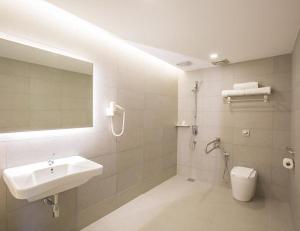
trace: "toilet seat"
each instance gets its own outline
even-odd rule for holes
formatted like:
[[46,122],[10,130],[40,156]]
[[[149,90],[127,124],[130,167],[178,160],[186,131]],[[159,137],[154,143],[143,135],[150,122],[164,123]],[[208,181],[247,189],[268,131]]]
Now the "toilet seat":
[[250,168],[237,166],[235,167],[233,167],[231,171],[232,176],[234,176],[240,178],[255,178],[257,174],[257,172],[252,168]]

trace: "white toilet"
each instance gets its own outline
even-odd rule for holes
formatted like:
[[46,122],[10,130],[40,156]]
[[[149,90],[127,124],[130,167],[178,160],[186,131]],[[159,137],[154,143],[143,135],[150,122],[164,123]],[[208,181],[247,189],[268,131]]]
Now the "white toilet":
[[253,168],[249,168],[237,166],[232,168],[231,172],[231,176],[232,194],[233,198],[240,201],[250,201],[253,197],[255,193],[256,188],[257,176],[257,172]]

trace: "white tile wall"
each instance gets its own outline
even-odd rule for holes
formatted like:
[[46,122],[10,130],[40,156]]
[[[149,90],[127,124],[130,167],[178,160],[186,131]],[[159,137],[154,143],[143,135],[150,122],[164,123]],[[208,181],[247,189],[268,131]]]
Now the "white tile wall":
[[[192,90],[196,81],[201,81],[198,99],[198,116],[199,134],[197,138],[197,147],[195,151],[190,149],[191,133],[191,128],[179,128],[178,137],[178,174],[188,177],[194,177],[211,183],[222,182],[223,164],[223,158],[221,154],[216,152],[208,155],[204,153],[205,144],[216,137],[220,137],[230,155],[230,168],[237,165],[252,167],[258,170],[259,177],[258,194],[286,201],[288,190],[288,172],[281,167],[282,156],[284,152],[284,148],[290,144],[290,121],[291,55],[285,55],[233,64],[226,66],[211,68],[187,73],[179,79],[178,91],[178,114],[179,120],[184,120],[189,123],[193,123],[194,97]],[[271,86],[273,90],[272,98],[270,104],[266,104],[259,102],[250,102],[234,103],[230,106],[222,102],[221,89],[232,89],[233,83],[240,83],[248,81],[258,81],[261,86]],[[251,137],[245,137],[241,136],[241,129],[250,129]]]
[[[51,211],[39,201],[32,203],[16,200],[10,194],[3,181],[0,179],[0,230],[16,231],[21,230],[59,230],[66,231],[81,228],[98,219],[114,209],[168,178],[176,174],[176,165],[177,139],[176,130],[174,126],[177,120],[177,81],[182,72],[165,64],[155,62],[141,54],[137,55],[139,61],[135,61],[135,52],[120,51],[114,56],[109,56],[117,48],[107,48],[94,58],[94,124],[93,128],[82,131],[70,131],[65,134],[59,132],[32,138],[30,134],[17,138],[13,134],[9,139],[3,138],[0,144],[0,163],[1,169],[47,160],[53,152],[57,158],[74,155],[82,155],[103,165],[104,169],[103,174],[80,187],[62,194],[60,208],[62,215],[58,220],[52,220]],[[105,108],[112,99],[126,108],[126,115],[125,134],[120,138],[113,137],[110,130],[110,121],[104,114]],[[70,114],[84,103],[67,97],[74,96],[72,91],[66,87],[64,102],[70,109]],[[50,108],[54,114],[49,116],[49,120],[55,119],[56,102],[55,98],[45,96],[51,104]],[[37,99],[32,105],[35,109],[45,109]],[[42,83],[37,83],[36,91],[39,92]],[[120,120],[116,119],[116,130],[120,125]],[[70,121],[67,113],[66,118],[69,123]]]
[[[169,127],[177,122],[177,81],[182,72],[175,68],[126,44],[113,36],[76,18],[74,22],[68,13],[66,17],[71,20],[61,20],[65,13],[49,5],[49,11],[38,8],[29,14],[9,15],[20,19],[14,23],[6,23],[7,27],[1,27],[3,33],[12,33],[14,37],[25,38],[33,43],[37,43],[42,46],[50,47],[94,63],[93,93],[94,117],[93,128],[86,130],[74,130],[47,134],[41,133],[27,134],[8,136],[10,140],[6,140],[0,135],[0,158],[2,168],[20,165],[48,159],[50,154],[55,152],[58,157],[74,155],[78,154],[98,161],[104,165],[104,173],[95,190],[100,190],[104,187],[103,183],[106,178],[116,177],[116,183],[109,181],[106,185],[115,184],[117,189],[123,190],[104,198],[97,197],[97,191],[90,195],[90,200],[94,202],[87,207],[81,209],[67,206],[77,206],[76,190],[71,190],[70,198],[64,196],[61,213],[67,212],[70,216],[64,216],[59,220],[52,220],[50,211],[41,206],[40,203],[26,205],[20,209],[13,210],[0,218],[0,224],[4,226],[8,220],[8,230],[54,230],[65,231],[74,230],[77,224],[80,228],[98,219],[115,208],[148,189],[156,185],[176,173],[176,167],[163,164],[164,160],[161,156],[170,155],[176,156],[176,147],[172,149],[161,144],[176,144],[176,132]],[[117,174],[117,156],[132,149],[143,149],[142,164],[135,165],[136,169],[140,168],[143,174],[143,166],[147,164],[146,157],[144,160],[144,146],[154,142],[162,147],[162,155],[153,156],[153,161],[161,161],[162,169],[155,175],[144,179],[131,181],[128,172],[134,172],[131,167]],[[125,105],[128,110],[126,131],[122,140],[117,140],[111,136],[109,125],[109,119],[105,117],[105,107],[113,100]],[[0,71],[10,69],[14,75],[19,76],[29,72],[26,65],[16,69],[14,65],[0,62]],[[162,116],[158,124],[164,127],[156,127],[149,124],[144,126],[146,116],[149,111],[153,111]],[[2,192],[7,190],[0,180],[0,204],[1,208],[5,207],[6,199]],[[151,97],[161,99],[159,106],[152,107]],[[33,223],[30,218],[42,216],[41,222]],[[56,18],[51,12],[58,13]],[[133,120],[137,119],[141,127]],[[66,94],[70,93],[66,88]]]

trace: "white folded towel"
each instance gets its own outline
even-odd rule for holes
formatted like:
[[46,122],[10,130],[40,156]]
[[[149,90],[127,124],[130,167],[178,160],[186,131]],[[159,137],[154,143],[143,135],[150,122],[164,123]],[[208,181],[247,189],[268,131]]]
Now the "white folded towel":
[[251,89],[245,89],[244,92],[245,90],[245,95],[258,95],[265,94],[270,95],[271,93],[271,87],[261,87],[263,88]]
[[258,82],[248,82],[244,83],[239,83],[233,84],[233,89],[236,90],[252,89],[258,88]]
[[222,95],[223,97],[238,96],[257,95],[263,95],[265,94],[270,95],[271,93],[271,87],[264,87],[260,88],[247,89],[241,90],[224,90],[222,91]]

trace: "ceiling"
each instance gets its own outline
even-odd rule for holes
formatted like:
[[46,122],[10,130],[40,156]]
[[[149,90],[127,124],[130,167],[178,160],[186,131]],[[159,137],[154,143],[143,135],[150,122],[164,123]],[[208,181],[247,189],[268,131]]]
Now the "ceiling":
[[37,64],[60,69],[92,75],[93,68],[91,63],[81,60],[62,55],[42,49],[23,44],[19,42],[0,38],[0,58],[4,57],[6,58],[13,59],[29,63]]
[[126,40],[130,41],[133,45],[170,63],[174,64],[191,59],[194,65],[189,69],[196,69],[210,65],[209,54],[218,53],[220,58],[226,58],[233,62],[237,62],[284,54],[292,52],[295,40],[300,27],[300,0],[294,0],[167,0],[87,0],[83,1],[73,0],[49,0],[47,1],[86,20]]

